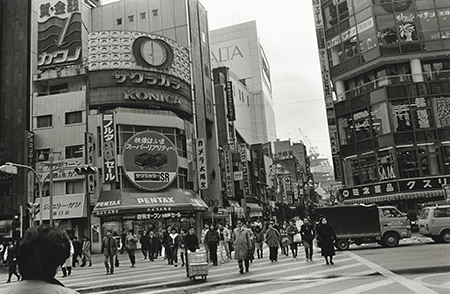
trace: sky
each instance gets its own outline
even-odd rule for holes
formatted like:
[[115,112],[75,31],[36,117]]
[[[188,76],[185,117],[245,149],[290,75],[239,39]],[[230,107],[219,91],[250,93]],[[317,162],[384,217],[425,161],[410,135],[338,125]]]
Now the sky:
[[265,0],[229,0],[225,1],[213,0],[199,0],[208,12],[208,18],[210,30],[216,29],[254,20],[257,24],[258,34],[270,66],[273,89],[274,108],[276,121],[277,137],[281,140],[291,139],[292,142],[303,142],[308,148],[317,146],[319,155],[331,159],[331,153],[319,61],[312,6],[312,0],[283,0],[279,1]]
[[[255,20],[257,24],[258,34],[270,66],[272,82],[277,135],[280,140],[290,140],[297,143],[301,141],[309,148],[314,147],[322,157],[327,157],[331,162],[331,151],[329,139],[320,69],[312,6],[312,0],[282,0],[278,1],[266,0],[199,0],[207,10],[210,30],[216,29]],[[104,3],[116,0],[103,0]]]

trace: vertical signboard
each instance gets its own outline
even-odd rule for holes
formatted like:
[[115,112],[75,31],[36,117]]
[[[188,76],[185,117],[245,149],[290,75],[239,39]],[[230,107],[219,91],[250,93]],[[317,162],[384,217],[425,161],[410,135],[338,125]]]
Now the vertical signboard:
[[235,197],[234,184],[234,177],[233,173],[232,162],[230,146],[229,144],[225,144],[222,148],[223,154],[224,163],[225,175],[225,185],[226,197],[230,199],[231,197],[231,199]]
[[[94,135],[91,133],[86,132],[85,135],[85,163],[89,165],[94,165]],[[95,175],[93,174],[87,174],[87,193],[91,194],[95,193]]]
[[198,184],[200,190],[204,190],[208,189],[207,172],[206,150],[205,145],[205,139],[203,138],[197,138],[196,140],[196,144],[197,166]]
[[241,169],[243,173],[243,182],[244,188],[243,186],[243,191],[246,195],[250,195],[251,191],[250,190],[250,176],[248,166],[247,152],[247,148],[246,144],[239,144],[239,149],[240,161]]
[[114,118],[114,114],[104,114],[102,120],[102,153],[103,157],[104,177],[103,176],[104,182],[117,182],[117,172],[116,149],[116,134]]
[[235,109],[233,93],[233,86],[231,81],[227,81],[226,84],[226,89],[225,87],[226,93],[227,111],[227,115],[228,121],[234,121],[236,120]]
[[82,59],[81,52],[81,33],[82,35],[81,25],[80,0],[39,0],[34,2],[37,6],[35,8],[38,13],[38,68],[47,68],[76,63],[81,63]]
[[[25,130],[25,135],[27,138],[27,165],[33,168],[34,168],[35,161],[34,150],[34,132],[26,131]],[[32,203],[30,202],[34,202],[34,184],[35,176],[33,172],[32,171],[28,171],[27,178],[27,202]]]

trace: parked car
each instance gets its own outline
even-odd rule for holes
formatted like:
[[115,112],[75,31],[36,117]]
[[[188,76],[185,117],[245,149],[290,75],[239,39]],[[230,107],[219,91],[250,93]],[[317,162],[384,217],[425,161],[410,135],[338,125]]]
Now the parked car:
[[418,222],[419,226],[419,233],[424,236],[430,237],[436,242],[441,242],[450,243],[450,205],[437,205],[433,206],[424,207],[421,212]]

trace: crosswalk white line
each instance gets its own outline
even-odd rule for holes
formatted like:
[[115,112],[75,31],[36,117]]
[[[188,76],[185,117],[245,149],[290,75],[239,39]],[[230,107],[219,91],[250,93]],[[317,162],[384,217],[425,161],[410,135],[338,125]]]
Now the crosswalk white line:
[[383,280],[367,284],[362,285],[355,287],[343,290],[338,292],[334,292],[334,294],[355,294],[362,293],[385,286],[395,283],[395,281],[387,279],[383,279]]
[[391,279],[418,294],[436,294],[438,293],[417,282],[396,274],[380,266],[349,251],[346,251],[345,253],[356,260],[365,265],[375,270],[383,275],[388,278]]

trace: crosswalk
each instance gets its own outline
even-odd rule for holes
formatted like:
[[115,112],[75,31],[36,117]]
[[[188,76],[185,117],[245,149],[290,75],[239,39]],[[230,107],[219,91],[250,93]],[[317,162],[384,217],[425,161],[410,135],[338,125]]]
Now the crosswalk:
[[[187,278],[185,268],[170,266],[160,258],[153,263],[142,259],[138,260],[135,268],[130,268],[127,255],[120,255],[121,263],[113,275],[107,275],[99,255],[95,261],[93,267],[75,268],[70,276],[66,278],[61,278],[61,273],[57,273],[57,278],[68,287],[76,290],[81,293],[145,293],[149,294],[166,293],[201,293],[205,294],[236,293],[280,294],[289,293],[334,293],[343,294],[366,293],[424,293],[429,294],[438,293],[420,283],[395,274],[368,261],[349,251],[338,252],[334,259],[335,265],[326,265],[318,252],[313,262],[307,262],[302,256],[300,249],[298,258],[287,257],[283,255],[279,256],[278,262],[271,263],[268,259],[268,247],[264,251],[265,258],[253,260],[248,273],[239,274],[238,270],[237,261],[233,260],[214,266],[209,266],[209,274],[206,281],[193,281]],[[6,282],[7,274],[0,274],[0,279]],[[13,286],[14,283],[2,285],[0,281],[0,288]]]

